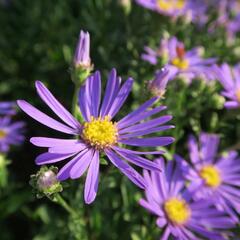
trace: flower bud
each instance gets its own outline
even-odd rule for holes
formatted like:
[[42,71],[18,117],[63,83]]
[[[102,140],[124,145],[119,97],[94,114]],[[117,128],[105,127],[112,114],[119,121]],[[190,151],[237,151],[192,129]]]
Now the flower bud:
[[56,167],[51,167],[49,168],[45,166],[43,166],[37,174],[31,176],[30,184],[34,189],[38,198],[40,198],[44,196],[50,197],[52,194],[57,193],[62,191],[62,187],[60,182],[57,179],[57,171],[58,171]]
[[57,180],[56,175],[52,170],[48,170],[48,171],[42,173],[39,177],[37,182],[39,189],[43,190],[46,189],[50,188],[53,185],[57,183]]
[[148,86],[149,91],[155,96],[162,98],[165,93],[166,87],[170,78],[169,74],[169,70],[166,69],[168,68],[162,68],[162,69],[156,72],[155,77],[152,81],[151,80]]
[[78,43],[76,49],[74,59],[74,66],[77,68],[87,69],[91,69],[90,49],[90,36],[88,32],[85,32],[81,30],[79,37]]
[[131,10],[131,0],[119,0],[120,5],[123,7],[126,14],[129,14]]

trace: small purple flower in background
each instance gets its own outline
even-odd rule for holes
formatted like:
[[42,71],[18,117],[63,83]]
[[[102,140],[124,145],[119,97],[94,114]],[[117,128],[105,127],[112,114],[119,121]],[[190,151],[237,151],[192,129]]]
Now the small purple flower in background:
[[90,50],[90,36],[88,32],[85,33],[85,32],[81,30],[80,33],[78,42],[75,53],[74,60],[74,66],[77,67],[81,67],[85,69],[87,69],[91,68]]
[[149,82],[148,87],[148,88],[152,95],[157,97],[162,98],[164,96],[169,79],[169,72],[167,68],[164,68],[156,72],[155,77],[152,81]]
[[157,12],[163,15],[169,16],[173,19],[175,19],[179,17],[184,17],[189,20],[195,22],[199,22],[199,21],[203,22],[203,16],[205,16],[206,6],[206,5],[203,0],[136,0],[137,3],[142,6],[149,9]]
[[187,2],[189,1],[183,0],[136,0],[136,2],[144,7],[145,7],[158,12],[161,14],[173,17],[178,17],[184,13],[185,13],[186,8],[188,3]]
[[209,28],[209,32],[211,33],[213,32],[220,27],[224,28],[226,32],[227,38],[229,43],[233,42],[237,33],[240,32],[240,5],[238,1],[236,0],[223,0],[219,1],[219,0],[208,4],[209,8],[214,6],[214,8],[217,7],[217,11],[218,15],[216,20],[212,22]]
[[145,169],[155,170],[159,170],[159,166],[155,163],[138,155],[161,154],[162,151],[143,152],[126,149],[121,146],[123,144],[139,147],[153,147],[166,146],[175,140],[170,137],[149,137],[143,138],[142,136],[158,132],[172,128],[174,126],[168,125],[160,126],[173,118],[169,115],[156,118],[152,120],[142,121],[157,113],[167,108],[162,106],[151,108],[157,98],[153,98],[146,102],[137,109],[127,115],[118,122],[112,120],[118,112],[126,100],[132,88],[133,80],[131,77],[121,86],[121,78],[117,76],[116,70],[114,68],[109,75],[104,96],[101,104],[101,76],[98,71],[86,79],[85,85],[82,86],[79,93],[79,107],[85,122],[81,124],[61,105],[44,85],[38,81],[36,83],[37,92],[41,98],[54,112],[64,123],[57,121],[43,113],[25,101],[19,99],[18,104],[21,109],[33,118],[43,124],[58,131],[75,136],[77,139],[61,139],[41,137],[33,137],[30,141],[35,145],[41,147],[49,147],[48,152],[39,155],[36,159],[37,165],[50,164],[64,160],[68,158],[73,157],[58,173],[58,179],[62,181],[69,178],[74,179],[81,177],[86,170],[88,169],[85,185],[84,195],[86,204],[94,201],[97,193],[99,173],[99,157],[100,153],[104,153],[115,166],[134,183],[141,188],[145,188],[146,184],[142,176],[126,162],[129,162]]
[[153,65],[157,65],[158,61],[158,57],[159,58],[163,59],[163,62],[167,62],[169,58],[168,40],[165,36],[164,38],[161,39],[159,46],[157,50],[155,50],[147,46],[144,47],[145,54],[144,52],[141,56],[141,58],[144,60],[148,62]]
[[225,107],[229,109],[234,108],[240,108],[240,65],[236,65],[236,66],[232,68],[227,64],[226,63],[219,66],[214,66],[214,69],[216,73],[216,76],[219,81],[222,85],[224,89],[221,94],[225,97],[229,99],[225,104]]
[[16,108],[16,104],[13,102],[0,102],[0,115],[13,115],[16,113],[15,106]]
[[12,122],[10,117],[4,116],[6,117],[0,117],[0,153],[7,153],[11,145],[17,145],[21,144],[24,140],[25,139],[23,135],[24,129],[24,122]]
[[227,212],[231,216],[234,221],[238,222],[238,218],[236,212],[240,214],[240,192],[239,188],[240,182],[240,159],[235,151],[231,151],[217,158],[217,152],[219,143],[219,139],[218,135],[201,133],[200,138],[200,142],[199,146],[196,140],[192,135],[189,139],[188,145],[191,164],[187,163],[187,161],[178,156],[175,157],[181,164],[182,171],[187,180],[194,185],[197,189],[195,196],[198,199],[203,199],[210,198],[215,201],[215,205],[219,210]]
[[164,228],[161,240],[168,240],[171,235],[177,239],[186,240],[201,239],[195,235],[199,235],[207,239],[217,240],[224,239],[220,230],[232,228],[235,225],[233,221],[223,213],[218,211],[210,200],[194,200],[191,190],[185,188],[185,182],[182,176],[179,168],[175,161],[169,161],[166,165],[162,158],[156,160],[156,162],[162,170],[162,172],[151,171],[151,172],[144,170],[144,177],[147,183],[147,188],[145,189],[146,199],[141,199],[139,204],[158,217],[156,223],[160,229]]
[[[183,77],[186,81],[190,83],[194,77],[203,77],[209,80],[213,79],[213,75],[211,65],[216,62],[216,58],[203,59],[201,56],[201,48],[199,47],[193,49],[188,51],[186,51],[183,43],[179,41],[176,37],[173,37],[168,40],[168,44],[164,43],[166,50],[165,50],[168,54],[168,62],[166,66],[168,68],[170,77],[172,79],[178,76]],[[148,52],[141,57],[145,60],[147,59],[147,55],[149,55],[148,59],[152,59],[149,63],[156,65],[157,63],[157,57],[160,56],[156,50],[154,55],[153,50],[148,49]],[[161,50],[163,45],[161,43]],[[154,62],[154,56],[156,60]]]

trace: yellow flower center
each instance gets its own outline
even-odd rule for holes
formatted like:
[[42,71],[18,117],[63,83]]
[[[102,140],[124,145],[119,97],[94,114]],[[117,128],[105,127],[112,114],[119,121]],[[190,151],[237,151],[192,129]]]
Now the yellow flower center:
[[211,165],[207,165],[201,169],[199,175],[200,173],[201,178],[204,179],[205,183],[210,187],[214,187],[212,188],[218,187],[221,183],[221,178],[219,170],[215,167]]
[[185,0],[158,0],[158,5],[161,10],[167,11],[180,10],[184,8],[185,4]]
[[4,130],[0,130],[0,139],[1,139],[5,138],[7,134]]
[[189,66],[189,62],[188,60],[177,57],[172,60],[172,64],[174,65],[178,68],[182,70],[186,70]]
[[167,216],[170,221],[176,224],[183,224],[187,222],[191,215],[191,213],[190,209],[188,205],[184,200],[176,198],[171,198],[165,202],[164,205],[164,210]]
[[237,100],[240,104],[240,88],[238,90],[237,88],[236,94]]
[[110,121],[108,116],[107,116],[102,119],[100,118],[94,118],[92,117],[90,122],[85,122],[82,134],[83,139],[92,146],[93,146],[99,149],[102,149],[111,145],[116,144],[117,140],[118,133],[116,125],[111,121]]

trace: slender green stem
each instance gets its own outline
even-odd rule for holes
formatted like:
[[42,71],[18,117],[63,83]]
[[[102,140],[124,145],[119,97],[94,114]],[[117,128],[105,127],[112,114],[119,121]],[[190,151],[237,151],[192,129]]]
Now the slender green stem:
[[58,192],[55,196],[55,197],[54,201],[63,207],[68,213],[72,215],[76,215],[76,213],[73,208],[72,209],[69,205]]
[[77,109],[78,97],[79,87],[75,85],[74,93],[72,103],[72,112],[75,117],[77,116]]

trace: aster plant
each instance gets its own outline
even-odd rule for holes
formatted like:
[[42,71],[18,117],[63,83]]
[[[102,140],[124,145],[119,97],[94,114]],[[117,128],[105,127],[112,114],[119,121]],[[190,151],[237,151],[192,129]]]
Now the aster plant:
[[225,239],[221,231],[234,227],[234,222],[227,216],[223,213],[219,211],[213,206],[213,202],[209,199],[199,200],[195,200],[192,190],[185,187],[185,182],[179,167],[175,161],[169,161],[166,165],[162,158],[155,160],[163,172],[150,171],[144,170],[144,177],[147,183],[147,187],[145,191],[146,199],[141,199],[139,203],[151,213],[157,216],[156,225],[163,230],[160,240],[166,240],[171,238],[180,240],[207,239],[217,240]]
[[81,88],[79,92],[79,106],[84,122],[80,123],[64,108],[41,82],[36,81],[36,88],[39,96],[47,105],[64,123],[57,121],[43,113],[25,101],[19,99],[18,104],[21,109],[30,116],[39,122],[51,128],[69,135],[75,136],[75,139],[61,139],[41,137],[33,137],[30,141],[36,146],[48,148],[48,152],[39,155],[36,159],[36,164],[41,165],[54,163],[71,158],[71,159],[59,172],[57,176],[60,182],[69,178],[74,179],[81,177],[88,168],[84,192],[85,202],[90,203],[94,201],[97,193],[99,173],[100,154],[105,154],[111,162],[115,166],[134,183],[141,188],[146,188],[146,183],[143,177],[126,162],[128,162],[145,169],[159,171],[159,166],[154,162],[140,156],[148,154],[161,154],[163,151],[152,151],[148,152],[126,149],[121,145],[127,145],[137,147],[154,147],[165,146],[173,142],[173,137],[147,137],[143,138],[143,136],[172,128],[172,125],[162,125],[173,118],[169,115],[158,117],[152,120],[142,121],[157,113],[167,108],[162,106],[151,108],[158,98],[152,98],[117,122],[113,121],[113,119],[123,105],[131,90],[133,82],[131,77],[121,85],[121,78],[117,76],[116,70],[114,68],[109,75],[103,99],[101,100],[101,75],[98,71],[86,79],[85,83]]
[[166,62],[166,66],[169,71],[169,77],[172,79],[176,77],[183,77],[186,81],[190,83],[194,78],[199,77],[203,77],[204,79],[211,80],[214,78],[214,74],[212,72],[212,66],[217,60],[214,58],[205,59],[201,57],[202,47],[197,47],[188,51],[186,51],[183,43],[179,41],[176,37],[172,37],[167,41],[165,40],[160,42],[160,47],[156,50],[152,49],[149,47],[145,47],[146,52],[142,55],[142,59],[145,60],[154,65],[158,65],[158,58],[161,57],[161,53],[165,53],[164,57],[168,60]]
[[222,95],[228,99],[225,103],[225,107],[229,109],[238,108],[240,107],[240,65],[237,65],[232,68],[227,64],[225,63],[220,66],[215,66],[214,69],[216,73],[216,76],[219,81],[223,87],[225,91],[222,91]]
[[219,142],[219,136],[215,134],[211,134],[201,133],[199,144],[193,136],[190,136],[188,143],[190,160],[190,164],[180,156],[176,156],[176,159],[180,162],[184,177],[198,190],[195,193],[195,199],[213,199],[216,206],[219,210],[227,212],[231,216],[234,221],[238,222],[238,218],[237,216],[240,212],[239,206],[240,202],[239,198],[240,194],[239,186],[240,182],[240,166],[239,168],[240,158],[236,151],[230,151],[218,156],[217,154]]

